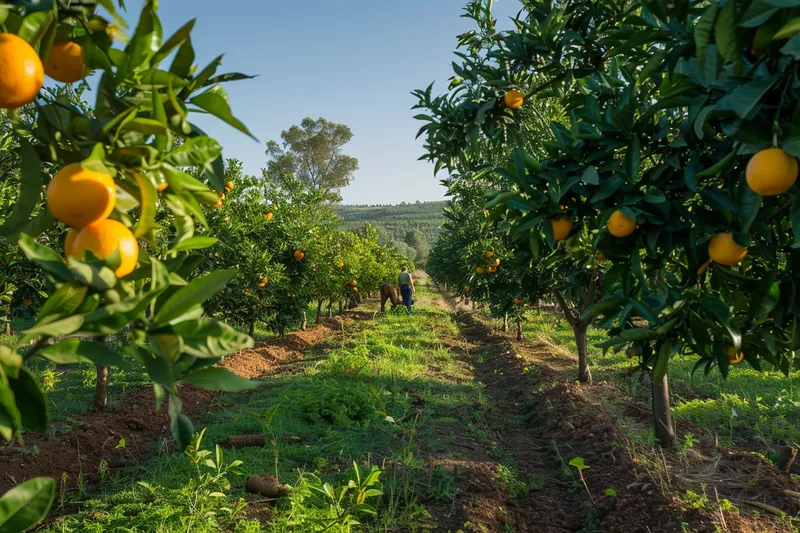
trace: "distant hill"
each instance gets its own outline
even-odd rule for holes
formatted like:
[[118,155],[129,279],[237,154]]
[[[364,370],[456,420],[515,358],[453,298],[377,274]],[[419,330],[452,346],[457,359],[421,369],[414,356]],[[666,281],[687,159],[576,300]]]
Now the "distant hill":
[[444,222],[443,210],[445,202],[433,202],[402,203],[398,205],[341,205],[336,208],[337,214],[344,219],[342,225],[344,229],[357,229],[363,227],[364,222],[369,222],[378,229],[383,241],[402,241],[410,229],[418,228],[423,232],[428,242],[432,244],[438,239],[441,226]]

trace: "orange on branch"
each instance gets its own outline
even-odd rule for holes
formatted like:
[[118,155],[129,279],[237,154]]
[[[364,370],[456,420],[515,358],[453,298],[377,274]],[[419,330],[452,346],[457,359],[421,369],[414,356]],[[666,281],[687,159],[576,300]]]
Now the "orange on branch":
[[132,232],[123,223],[110,219],[105,219],[93,223],[83,228],[74,240],[70,253],[71,257],[81,258],[85,251],[90,251],[99,258],[104,259],[112,255],[118,249],[120,257],[120,263],[115,272],[117,276],[121,278],[132,272],[138,263],[139,249],[138,243]]
[[32,102],[42,88],[44,81],[44,69],[41,61],[35,49],[26,41],[15,34],[7,33],[0,33],[0,108],[9,109],[15,109]]
[[45,74],[54,80],[63,83],[74,83],[80,81],[87,75],[88,71],[84,64],[84,51],[82,46],[74,42],[68,41],[57,41],[53,43],[48,59],[44,64],[44,70]]
[[620,210],[616,210],[609,219],[607,226],[611,234],[616,237],[626,237],[632,234],[636,228],[636,222],[627,216]]
[[73,229],[70,229],[65,238],[64,244],[64,248],[65,256],[69,256],[76,237],[80,231],[79,229]]
[[264,219],[267,221],[271,221],[273,219],[274,215],[272,212],[269,212],[264,215]]
[[523,302],[522,301],[520,298],[514,298],[513,302],[514,302],[515,305],[519,305]]
[[488,272],[491,273],[495,273],[497,271],[497,267],[493,266],[491,266],[488,268]]
[[510,109],[516,109],[520,107],[524,104],[524,96],[522,92],[518,90],[514,89],[507,92],[504,97],[504,102],[506,107]]
[[486,271],[487,270],[483,267],[479,267],[481,266],[477,267],[476,268],[475,270],[477,274],[484,274]]
[[729,363],[733,365],[736,365],[742,362],[744,358],[744,352],[737,353],[733,346],[729,346],[727,349],[727,355]]
[[494,253],[490,251],[487,251],[484,255],[484,257],[488,259],[494,256]]
[[746,256],[749,250],[735,242],[732,232],[724,232],[716,235],[712,238],[709,244],[709,257],[716,263],[727,266],[732,266],[740,263]]
[[572,230],[574,223],[569,218],[563,217],[559,217],[550,220],[555,241],[562,241],[567,238]]
[[113,178],[107,174],[97,172],[83,168],[79,163],[73,163],[65,167],[54,176],[47,188],[47,201],[49,209],[56,219],[72,227],[80,228],[97,221],[107,218],[113,210],[116,203],[116,189]]
[[751,158],[746,168],[746,178],[748,185],[753,191],[762,196],[774,196],[785,192],[793,186],[798,176],[798,163],[796,158],[778,147],[760,151]]
[[234,188],[234,182],[232,181],[227,181],[225,185],[225,189],[228,191],[232,191]]
[[303,260],[305,256],[305,254],[302,250],[296,249],[293,254],[295,261],[299,262]]

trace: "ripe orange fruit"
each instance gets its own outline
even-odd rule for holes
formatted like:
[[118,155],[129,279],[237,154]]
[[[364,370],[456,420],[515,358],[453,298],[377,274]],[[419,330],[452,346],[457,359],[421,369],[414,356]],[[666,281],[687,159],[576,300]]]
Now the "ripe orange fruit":
[[245,296],[249,296],[251,294],[249,289],[245,289],[243,292],[243,293]]
[[67,234],[65,238],[64,245],[65,256],[69,256],[73,245],[76,238],[80,230],[76,229],[71,229]]
[[483,267],[479,267],[481,266],[477,267],[476,266],[476,270],[475,268],[477,274],[484,274],[486,271],[487,270]]
[[572,221],[568,218],[564,217],[550,219],[555,241],[561,241],[566,239],[571,231],[574,225]]
[[227,183],[226,181],[225,188],[226,190],[231,191],[234,189],[234,182],[232,181],[228,181]]
[[51,78],[59,82],[66,83],[74,83],[84,78],[88,72],[84,64],[84,51],[82,46],[74,42],[68,41],[56,41],[53,44],[48,58],[44,65],[44,72]]
[[491,266],[488,268],[488,272],[491,273],[495,273],[497,271],[497,267],[493,266]]
[[358,288],[357,287],[353,287],[353,291],[356,292],[358,292]]
[[269,212],[264,215],[264,219],[268,221],[272,220],[274,216],[275,215],[271,212]]
[[513,302],[514,302],[515,305],[519,305],[523,302],[522,301],[520,298],[514,298]]
[[744,358],[744,352],[737,353],[733,346],[729,346],[727,349],[727,354],[728,360],[730,364],[736,365],[742,362]]
[[33,303],[32,299],[28,298],[24,298],[23,302],[24,306],[29,307],[33,304]]
[[0,33],[0,108],[9,109],[15,109],[32,102],[42,88],[44,80],[44,70],[41,60],[33,47],[23,39],[11,33]]
[[303,251],[298,249],[299,250],[295,250],[293,255],[295,260],[298,262],[302,261],[305,256],[304,252]]
[[494,262],[493,261],[493,266],[497,267],[498,266],[499,266],[501,262],[500,258],[496,258]]
[[83,228],[74,239],[70,253],[72,257],[81,258],[86,250],[90,251],[99,258],[105,259],[119,248],[121,263],[115,272],[120,279],[133,271],[138,261],[139,251],[138,243],[132,232],[122,223],[112,219],[105,219],[93,223]]
[[487,251],[484,255],[484,257],[488,259],[494,256],[494,253],[490,251]]
[[168,183],[164,182],[159,184],[158,183],[157,190],[158,192],[162,192],[168,188]]
[[797,159],[778,147],[760,151],[751,158],[747,166],[746,173],[747,183],[753,191],[762,196],[774,196],[785,192],[793,186],[798,176],[798,164]]
[[724,232],[716,235],[712,238],[709,244],[709,257],[715,262],[722,265],[731,266],[735,265],[742,261],[746,256],[748,252],[746,248],[741,246],[734,241],[732,232]]
[[351,286],[356,287],[358,284],[356,280],[354,280],[351,282]]
[[68,165],[56,174],[47,187],[47,201],[49,209],[58,220],[72,227],[80,228],[97,221],[107,218],[113,210],[116,202],[116,189],[113,178],[109,175],[82,168],[78,162]]
[[520,91],[515,89],[507,92],[504,97],[504,102],[507,108],[512,109],[516,109],[522,106],[524,102],[524,95]]
[[712,262],[712,259],[708,259],[697,271],[697,275],[699,276],[705,273],[709,267]]
[[221,295],[225,295],[225,291],[223,288],[220,292]]
[[607,226],[611,234],[617,237],[626,237],[633,233],[636,228],[636,224],[634,220],[625,215],[621,210],[616,210],[609,219]]
[[343,268],[344,266],[344,262],[339,262],[337,266],[339,267],[337,268]]

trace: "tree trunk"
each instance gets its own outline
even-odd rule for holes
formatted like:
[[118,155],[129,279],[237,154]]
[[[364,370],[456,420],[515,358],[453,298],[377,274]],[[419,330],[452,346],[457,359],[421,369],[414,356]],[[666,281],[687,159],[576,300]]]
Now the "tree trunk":
[[503,321],[502,330],[504,332],[508,332],[509,330],[509,326],[508,315],[506,312],[503,317]]
[[10,319],[5,325],[5,335],[11,335],[11,324]]
[[518,321],[517,322],[517,330],[516,341],[520,341],[524,340],[524,337],[522,329],[522,321],[520,320]]
[[316,323],[319,324],[321,320],[321,316],[322,310],[323,300],[318,300],[317,310],[316,315]]
[[107,404],[107,396],[108,374],[109,373],[108,366],[102,365],[96,365],[96,385],[93,403],[94,409],[100,411],[104,410]]
[[339,310],[339,314],[342,314],[343,312],[343,304],[341,300],[339,300],[338,305]]
[[660,383],[653,382],[652,387],[652,405],[656,438],[658,439],[661,446],[665,448],[670,448],[674,447],[675,441],[675,434],[671,419],[669,393],[668,388],[668,378],[666,373]]
[[254,334],[255,322],[251,322],[249,325],[249,333],[248,333],[251,338]]
[[333,303],[332,299],[329,299],[327,307],[328,314],[328,318],[332,318],[333,314],[332,307],[333,307]]
[[578,380],[582,383],[591,383],[592,379],[587,357],[587,333],[588,325],[582,321],[572,326],[577,348],[579,366],[578,369]]
[[302,315],[301,330],[304,331],[307,329],[307,312],[305,311],[303,311]]

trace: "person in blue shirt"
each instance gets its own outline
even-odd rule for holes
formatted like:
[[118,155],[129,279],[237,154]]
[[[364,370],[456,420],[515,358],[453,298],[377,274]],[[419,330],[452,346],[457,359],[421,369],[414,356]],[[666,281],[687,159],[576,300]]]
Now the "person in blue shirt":
[[403,302],[406,306],[409,312],[411,312],[412,304],[412,297],[415,292],[414,282],[412,277],[408,270],[408,266],[403,266],[399,275],[398,280]]

